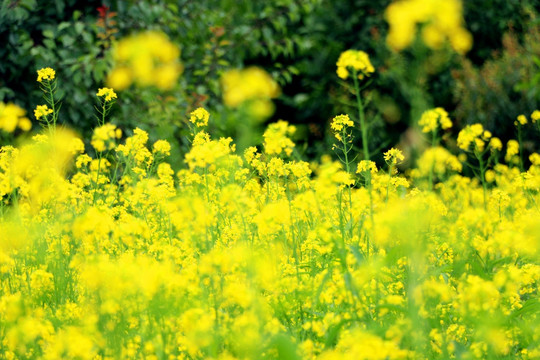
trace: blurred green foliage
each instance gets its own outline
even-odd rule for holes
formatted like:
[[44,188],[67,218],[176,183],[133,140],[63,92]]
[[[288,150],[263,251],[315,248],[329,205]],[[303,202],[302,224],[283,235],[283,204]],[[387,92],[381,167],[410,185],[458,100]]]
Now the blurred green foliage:
[[[226,135],[233,133],[241,118],[231,120],[230,113],[222,104],[219,79],[224,70],[251,65],[261,65],[278,80],[283,89],[273,120],[282,118],[298,125],[299,136],[309,138],[303,149],[308,156],[316,156],[329,148],[326,137],[328,121],[337,114],[351,111],[353,94],[349,85],[339,81],[335,73],[335,63],[341,52],[350,48],[361,49],[369,53],[377,70],[373,82],[363,93],[369,101],[368,114],[373,124],[370,137],[375,150],[401,142],[415,142],[405,132],[426,108],[442,105],[463,124],[480,121],[489,127],[496,127],[508,117],[495,118],[497,106],[486,109],[484,105],[496,99],[508,99],[513,105],[504,109],[513,116],[514,109],[522,111],[538,105],[538,54],[527,36],[539,22],[534,16],[540,6],[537,0],[464,1],[466,23],[474,38],[474,48],[464,60],[446,49],[432,53],[419,43],[400,54],[392,53],[385,44],[387,26],[383,11],[391,1],[352,0],[348,1],[313,0],[211,0],[93,1],[57,0],[45,3],[32,0],[0,0],[0,40],[6,46],[0,47],[0,101],[13,101],[29,110],[41,103],[35,79],[37,69],[47,66],[56,68],[63,94],[61,121],[87,134],[96,124],[92,114],[97,88],[105,86],[106,75],[111,66],[109,49],[114,40],[130,33],[150,29],[162,30],[181,47],[184,71],[176,87],[165,93],[152,89],[131,88],[121,93],[111,119],[126,130],[137,126],[149,131],[153,138],[167,138],[177,151],[187,145],[185,139],[187,114],[199,105],[211,109],[216,132]],[[502,38],[511,29],[525,73],[513,67]],[[499,63],[493,81],[500,81],[489,94],[481,87],[466,82],[481,81],[490,63]],[[106,27],[99,21],[104,15],[97,9],[102,6],[109,7]],[[472,97],[491,97],[475,103]]]

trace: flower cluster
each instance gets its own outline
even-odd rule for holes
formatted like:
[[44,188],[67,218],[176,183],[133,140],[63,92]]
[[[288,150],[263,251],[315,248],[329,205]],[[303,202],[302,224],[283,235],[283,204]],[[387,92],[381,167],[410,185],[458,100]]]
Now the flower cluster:
[[473,150],[483,151],[485,147],[485,143],[492,137],[491,133],[483,128],[482,124],[472,124],[474,125],[469,125],[462,129],[458,135],[457,142],[458,147],[463,150],[469,151],[472,144]]
[[96,94],[96,96],[100,97],[104,97],[105,102],[110,102],[114,99],[117,99],[117,95],[112,88],[100,88]]
[[264,119],[272,115],[274,111],[274,107],[271,99],[278,97],[281,92],[279,85],[267,72],[260,68],[256,67],[249,67],[241,70],[230,70],[224,73],[221,79],[221,83],[223,91],[223,98],[225,105],[234,108],[244,104],[252,115],[257,118]]
[[116,146],[116,140],[122,138],[122,131],[113,124],[105,124],[101,126],[96,128],[95,127],[91,140],[91,144],[97,152],[101,152],[114,149]]
[[203,127],[207,126],[209,119],[210,115],[207,110],[201,107],[200,107],[190,113],[190,122],[194,124],[195,126],[199,127]]
[[142,87],[155,86],[163,90],[171,89],[177,82],[178,77],[181,73],[183,68],[179,61],[180,51],[177,46],[172,43],[164,33],[153,31],[149,31],[130,36],[119,41],[113,49],[113,56],[115,63],[113,70],[109,73],[107,83],[113,88],[119,90],[124,90],[134,83]]
[[359,79],[362,79],[366,76],[370,76],[375,70],[373,66],[370,61],[368,54],[363,51],[352,50],[348,50],[340,54],[337,63],[337,74],[340,78],[345,79],[349,78],[350,70],[354,71]]
[[442,108],[438,106],[438,108],[431,109],[424,112],[419,122],[419,125],[422,126],[422,132],[427,133],[433,132],[440,128],[443,129],[448,129],[452,127],[452,122],[449,117],[448,113]]
[[289,137],[295,133],[297,127],[287,124],[289,123],[285,121],[281,120],[277,122],[270,124],[266,130],[263,135],[264,141],[264,147],[266,154],[273,155],[279,155],[283,153],[290,157],[295,145]]
[[36,109],[34,111],[34,115],[38,121],[40,119],[43,117],[45,117],[50,114],[53,113],[53,110],[48,108],[48,106],[46,105],[37,105]]
[[347,114],[342,114],[337,116],[332,119],[331,125],[330,125],[335,137],[340,141],[342,141],[342,132],[348,128],[354,126],[353,122]]
[[[396,167],[405,158],[400,149],[392,148],[383,154],[389,171],[380,171],[374,161],[361,160],[354,174],[355,147],[343,140],[343,162],[334,161],[328,154],[311,163],[295,159],[294,126],[280,120],[268,126],[261,142],[239,154],[232,138],[215,138],[200,128],[182,159],[184,164],[178,172],[165,160],[172,148],[166,140],[149,141],[149,134],[136,127],[123,141],[118,127],[106,123],[96,128],[90,142],[96,151],[85,152],[84,141],[62,127],[37,134],[16,146],[0,146],[0,354],[7,359],[257,359],[278,358],[327,359],[536,359],[540,353],[538,310],[540,277],[540,244],[538,216],[540,197],[540,154],[531,153],[529,169],[513,164],[522,144],[513,139],[507,143],[507,162],[497,161],[502,143],[478,124],[464,128],[457,139],[462,150],[473,150],[478,162],[473,169],[481,180],[464,171],[458,158],[442,147],[427,149],[409,178],[397,174]],[[331,123],[333,133],[349,137],[353,121],[346,115],[338,115]],[[194,124],[207,124],[209,112],[198,108],[192,115]],[[422,180],[427,176],[433,180],[429,189]],[[25,113],[11,108],[18,120]]]
[[55,79],[55,74],[56,76],[55,70],[49,67],[45,68],[43,68],[37,71],[38,76],[37,81],[41,83],[42,82],[45,80],[46,81],[51,81]]
[[404,156],[401,150],[395,148],[391,148],[386,152],[384,154],[384,159],[387,163],[391,165],[395,165],[403,161],[404,160]]
[[416,34],[416,28],[418,24],[423,24],[421,33],[422,39],[427,46],[433,49],[439,49],[448,40],[455,51],[461,54],[466,53],[472,47],[472,36],[464,27],[462,4],[460,0],[400,0],[392,3],[386,9],[385,16],[390,26],[389,32],[386,40],[388,45],[393,49],[400,51],[411,45],[415,38]]
[[24,131],[27,131],[31,129],[32,125],[30,121],[26,116],[26,111],[20,107],[12,103],[7,103],[0,102],[0,129],[6,132],[10,133],[14,132],[18,128]]
[[[419,172],[425,175],[436,158],[437,191],[426,191],[407,178],[380,171],[372,160],[358,163],[359,177],[370,173],[371,196],[365,187],[347,186],[353,184],[355,175],[345,172],[341,164],[326,157],[313,164],[282,158],[295,148],[288,138],[295,130],[284,121],[269,126],[262,154],[253,146],[240,158],[230,138],[212,139],[206,131],[197,133],[184,159],[188,166],[176,173],[162,157],[170,152],[170,144],[158,139],[149,150],[147,133],[138,129],[120,145],[118,128],[110,124],[97,128],[91,143],[102,154],[95,158],[85,153],[81,139],[59,130],[53,138],[43,133],[18,148],[7,146],[0,149],[0,277],[7,280],[0,287],[0,318],[6,335],[0,346],[7,358],[63,358],[230,358],[259,359],[263,351],[278,355],[284,342],[293,354],[309,359],[360,358],[369,359],[444,358],[535,358],[539,351],[538,342],[522,333],[524,327],[535,333],[540,330],[534,314],[540,280],[537,213],[540,179],[540,155],[531,156],[532,167],[522,174],[510,165],[498,164],[494,169],[485,209],[481,200],[482,189],[476,180],[459,174],[460,164],[448,151],[436,147],[419,165]],[[383,155],[391,168],[404,159],[402,152],[394,147]],[[336,126],[342,131],[352,124],[345,115],[337,117]],[[350,200],[350,215],[344,219],[342,208]],[[474,127],[472,143],[484,134]]]

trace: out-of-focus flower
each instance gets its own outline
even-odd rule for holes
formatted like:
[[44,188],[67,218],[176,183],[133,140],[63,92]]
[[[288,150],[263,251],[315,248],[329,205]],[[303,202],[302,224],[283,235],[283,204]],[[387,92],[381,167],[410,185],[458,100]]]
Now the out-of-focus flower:
[[149,31],[121,39],[113,51],[113,57],[115,61],[115,65],[112,71],[108,75],[107,83],[113,88],[119,90],[124,90],[133,83],[140,86],[155,86],[163,90],[167,90],[172,88],[176,84],[177,80],[183,69],[182,65],[179,61],[180,51],[178,47],[170,41],[166,35],[160,32],[154,31]]

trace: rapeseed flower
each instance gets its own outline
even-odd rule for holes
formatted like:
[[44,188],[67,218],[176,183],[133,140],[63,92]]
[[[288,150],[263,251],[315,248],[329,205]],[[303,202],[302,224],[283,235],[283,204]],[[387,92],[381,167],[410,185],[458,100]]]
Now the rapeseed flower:
[[45,68],[43,68],[37,71],[38,76],[37,81],[39,82],[43,82],[44,80],[51,81],[55,79],[55,70],[49,67]]
[[363,51],[353,50],[347,50],[341,54],[337,62],[337,75],[343,79],[347,79],[349,75],[349,70],[352,69],[356,72],[358,78],[362,79],[366,76],[370,76],[375,70],[373,66],[370,61],[368,54]]
[[[240,158],[231,138],[213,138],[209,132],[197,131],[184,158],[186,165],[177,172],[164,160],[172,148],[166,140],[151,141],[148,133],[138,128],[122,142],[122,132],[112,123],[97,127],[90,141],[95,150],[86,154],[83,141],[61,128],[40,133],[20,145],[0,147],[0,316],[4,336],[0,346],[5,358],[55,359],[60,358],[246,358],[294,356],[325,359],[490,358],[534,358],[540,349],[532,337],[539,329],[534,307],[539,295],[540,267],[537,262],[540,246],[537,204],[540,200],[540,154],[530,154],[530,169],[520,169],[512,163],[521,150],[515,140],[506,145],[511,159],[497,161],[502,142],[478,124],[465,128],[458,138],[459,146],[477,156],[472,168],[479,176],[460,172],[468,154],[457,156],[439,145],[426,150],[409,176],[399,176],[393,171],[404,156],[396,147],[383,154],[390,171],[378,171],[375,161],[360,160],[355,174],[348,165],[357,162],[352,146],[350,161],[337,162],[328,155],[310,163],[289,158],[298,152],[291,138],[296,128],[283,120],[269,125],[262,142],[246,149]],[[338,115],[332,123],[332,131],[348,136],[354,122],[346,115]],[[423,182],[430,171],[438,179],[432,189],[423,189]],[[444,127],[438,120],[425,122],[431,130]]]
[[386,41],[389,47],[397,51],[401,51],[410,46],[415,39],[418,25],[423,24],[421,33],[422,39],[427,46],[433,49],[439,49],[448,39],[453,49],[458,53],[463,54],[470,50],[472,46],[472,35],[465,29],[462,13],[464,9],[460,0],[401,0],[392,2],[387,8],[385,12],[385,17],[389,24],[390,28]]
[[116,65],[108,75],[107,83],[113,88],[121,91],[133,84],[144,87],[149,86],[155,86],[163,90],[170,90],[177,82],[178,76],[182,73],[183,68],[179,61],[180,51],[178,47],[170,41],[166,35],[157,31],[149,31],[129,36],[120,40],[113,49],[113,57]]
[[109,102],[117,98],[117,95],[112,88],[100,88],[96,94],[96,96],[100,97],[104,97],[105,102]]
[[267,72],[260,68],[256,67],[247,67],[249,68],[238,70],[236,69],[225,72],[221,79],[221,83],[223,91],[223,98],[225,105],[234,108],[248,102],[250,112],[260,118],[265,118],[271,115],[274,110],[273,104],[270,100],[279,96],[281,92],[279,85]]
[[203,127],[208,125],[209,118],[210,116],[209,112],[205,109],[201,107],[200,107],[190,113],[190,122],[197,126],[198,127]]
[[434,109],[428,110],[423,113],[418,125],[422,126],[422,132],[427,133],[435,131],[439,128],[444,129],[448,129],[452,127],[452,123],[447,112],[443,108],[439,107]]
[[26,111],[20,107],[12,103],[6,103],[0,102],[0,129],[6,132],[10,133],[14,132],[18,128],[24,131],[27,131],[31,129],[32,125],[30,121],[26,116]]
[[34,111],[34,115],[38,121],[41,117],[45,117],[53,112],[53,110],[48,108],[48,106],[46,105],[38,105]]
[[399,163],[404,160],[404,156],[401,150],[395,148],[391,148],[386,152],[384,154],[384,159],[388,164],[395,165]]

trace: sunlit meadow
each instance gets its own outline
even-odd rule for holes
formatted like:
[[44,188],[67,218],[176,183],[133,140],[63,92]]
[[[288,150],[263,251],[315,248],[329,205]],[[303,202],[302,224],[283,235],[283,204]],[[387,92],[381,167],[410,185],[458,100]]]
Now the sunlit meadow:
[[[396,146],[383,149],[385,164],[376,164],[369,150],[369,124],[362,92],[375,70],[366,52],[348,49],[337,61],[336,76],[352,87],[358,111],[334,116],[329,127],[335,144],[319,162],[300,161],[294,140],[295,127],[284,120],[269,124],[261,141],[237,152],[234,139],[214,137],[208,129],[214,118],[204,107],[193,110],[185,120],[191,146],[186,153],[172,153],[168,141],[150,138],[143,129],[128,129],[129,137],[107,118],[124,88],[133,85],[168,89],[182,72],[177,50],[162,33],[149,32],[122,40],[115,49],[116,64],[105,87],[96,90],[96,126],[91,139],[82,139],[61,124],[62,111],[56,90],[62,87],[56,76],[62,69],[39,69],[36,83],[43,91],[45,104],[37,104],[32,121],[17,105],[0,103],[0,124],[6,144],[14,131],[25,132],[41,124],[42,131],[0,148],[0,359],[536,359],[540,358],[540,330],[538,286],[540,279],[540,154],[534,153],[524,160],[521,135],[524,131],[540,133],[540,111],[531,108],[531,114],[515,114],[517,139],[504,144],[479,123],[464,127],[454,140],[448,136],[454,122],[443,108],[427,110],[416,124],[430,145],[407,173],[399,169],[407,157]],[[438,47],[448,42],[456,52],[466,52],[471,46],[470,36],[462,26],[459,1],[441,2],[450,8],[432,7],[414,18],[402,17],[398,6],[418,7],[421,1],[405,1],[387,8],[391,32],[386,42],[398,51],[411,44],[416,24],[433,17],[447,22],[433,21],[421,34],[427,46]],[[279,86],[260,68],[230,71],[222,78],[224,104],[266,119],[273,111],[272,99],[279,95]],[[185,167],[175,170],[169,163],[171,157],[183,157]],[[441,18],[440,11],[458,15]],[[459,153],[446,145],[453,141]]]

